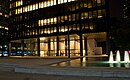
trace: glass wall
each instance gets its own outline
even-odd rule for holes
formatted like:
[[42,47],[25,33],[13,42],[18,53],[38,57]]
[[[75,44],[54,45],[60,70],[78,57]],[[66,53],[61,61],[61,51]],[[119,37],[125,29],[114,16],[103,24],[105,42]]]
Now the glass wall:
[[[77,35],[72,35],[68,36],[70,37],[70,45],[68,45],[68,40],[67,35],[63,36],[58,36],[58,40],[59,39],[58,41],[56,36],[52,37],[41,37],[40,40],[40,56],[56,56],[57,52],[58,51],[58,54],[59,52],[58,56],[68,56],[68,52],[69,54],[68,49],[69,47],[70,51],[70,55],[73,56],[80,56],[80,49],[79,36]],[[56,49],[58,48],[56,47],[59,47],[59,50]],[[58,44],[60,45],[57,45]]]
[[[83,34],[82,37],[81,42],[82,40],[82,44],[80,44],[80,39],[79,35],[75,34],[71,35],[58,36],[48,37],[40,37],[40,42],[38,43],[38,39],[36,38],[20,40],[11,41],[11,56],[39,56],[38,50],[40,50],[39,53],[40,51],[40,55],[41,57],[50,56],[80,56],[81,54],[81,53],[80,49],[82,45],[83,55],[83,56],[96,55],[101,55],[102,53],[102,48],[104,47],[105,43],[102,45],[98,43],[106,41],[106,32],[101,32],[99,33],[95,33]],[[38,44],[40,47],[39,48],[41,49],[38,49]]]
[[11,51],[11,56],[38,56],[38,48],[37,43],[38,45],[37,40],[38,39],[33,38],[35,39],[31,39],[19,40],[11,41],[11,45],[10,48],[11,46],[11,50],[10,53]]

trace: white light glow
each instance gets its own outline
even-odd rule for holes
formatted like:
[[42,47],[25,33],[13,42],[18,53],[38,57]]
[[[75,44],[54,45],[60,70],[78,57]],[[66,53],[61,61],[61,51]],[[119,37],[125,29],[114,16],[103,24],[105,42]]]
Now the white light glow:
[[119,62],[121,61],[120,56],[120,54],[119,49],[116,54],[116,61]]
[[113,56],[113,52],[111,51],[110,50],[109,62],[112,63],[114,62]]
[[129,55],[128,51],[125,51],[124,58],[125,63],[126,62],[129,62]]

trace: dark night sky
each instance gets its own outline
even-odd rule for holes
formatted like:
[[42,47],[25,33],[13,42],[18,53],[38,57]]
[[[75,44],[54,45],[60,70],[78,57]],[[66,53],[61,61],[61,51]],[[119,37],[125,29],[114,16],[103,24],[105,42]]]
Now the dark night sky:
[[123,16],[123,5],[122,0],[109,0],[110,12],[111,17],[115,17],[122,18]]

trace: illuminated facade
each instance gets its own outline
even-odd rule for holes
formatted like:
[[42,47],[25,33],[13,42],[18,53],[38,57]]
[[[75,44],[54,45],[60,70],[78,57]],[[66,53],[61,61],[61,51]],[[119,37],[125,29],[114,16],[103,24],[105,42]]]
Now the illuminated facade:
[[10,0],[10,29],[9,27],[10,35],[10,39],[9,50],[10,56],[14,55],[18,55],[39,56],[69,56],[67,57],[74,56],[79,56],[94,55],[99,54],[106,53],[107,33],[107,19],[109,15],[107,13],[107,8],[108,8],[107,4],[107,0]]
[[8,2],[9,4],[8,0],[0,0],[0,56],[8,56],[8,46],[7,48],[8,44],[8,22],[7,24],[9,16],[9,14],[8,16],[9,12],[9,6]]

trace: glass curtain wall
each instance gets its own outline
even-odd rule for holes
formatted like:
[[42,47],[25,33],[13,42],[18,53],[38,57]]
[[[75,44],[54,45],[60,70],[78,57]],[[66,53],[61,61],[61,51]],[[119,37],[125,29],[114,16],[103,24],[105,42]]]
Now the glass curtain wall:
[[[58,42],[57,37],[41,37],[40,40],[40,56],[57,56],[56,54],[58,53],[58,56],[64,56],[68,56],[69,51],[68,53],[68,47],[70,50],[70,55],[73,56],[80,56],[80,49],[79,36],[78,35],[74,36],[76,35],[70,35],[70,45],[68,45],[68,42],[67,35],[63,36],[59,36],[59,38],[58,36],[59,40]],[[59,47],[59,50],[57,50],[57,47]],[[59,43],[59,45],[56,44]]]
[[38,56],[38,48],[37,43],[38,45],[37,40],[36,38],[33,39],[28,39],[20,40],[16,40],[11,42],[11,46],[9,47],[11,47],[11,51],[9,52],[11,52],[11,56]]

